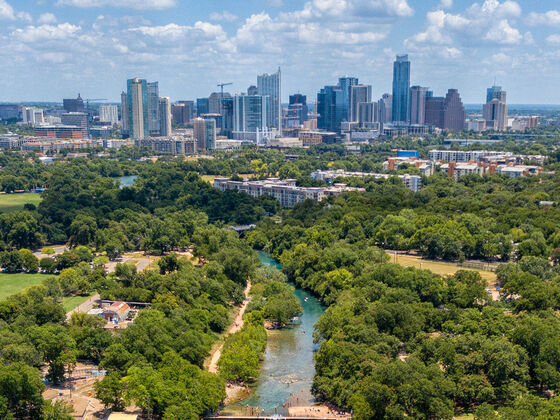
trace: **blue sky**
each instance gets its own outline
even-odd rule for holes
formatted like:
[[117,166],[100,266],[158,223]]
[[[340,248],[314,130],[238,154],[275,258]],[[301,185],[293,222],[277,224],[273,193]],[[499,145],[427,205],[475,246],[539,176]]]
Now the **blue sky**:
[[324,84],[335,84],[339,75],[357,76],[362,83],[372,84],[375,99],[391,89],[392,62],[396,53],[408,53],[412,62],[411,83],[431,87],[436,95],[443,95],[448,88],[458,88],[465,103],[481,103],[494,79],[507,90],[509,103],[560,103],[560,1],[554,0],[338,0],[0,0],[0,55],[2,74],[0,81],[0,101],[60,100],[81,93],[83,97],[118,100],[128,78],[137,76],[160,82],[160,95],[176,100],[208,96],[218,82],[233,82],[230,92],[240,92],[256,82],[256,74],[275,71],[281,65],[283,73],[283,99],[296,92],[307,94],[311,101]]

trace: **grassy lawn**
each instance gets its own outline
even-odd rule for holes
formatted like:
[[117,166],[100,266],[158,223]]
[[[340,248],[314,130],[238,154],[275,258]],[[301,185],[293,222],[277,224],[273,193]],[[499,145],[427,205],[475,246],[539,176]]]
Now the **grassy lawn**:
[[[431,270],[430,271],[443,276],[451,275],[460,270],[478,271],[483,278],[487,280],[490,287],[496,283],[496,274],[493,272],[462,267],[456,264],[452,263],[436,261],[424,259],[420,256],[408,255],[403,255],[399,254],[396,258],[396,263],[406,267],[412,267]],[[387,251],[390,257],[391,257],[390,262],[395,262],[395,254],[391,251]]]
[[68,312],[72,310],[83,303],[92,296],[94,295],[92,294],[91,294],[87,296],[74,296],[64,297],[62,300],[63,307],[65,312]]
[[[200,175],[201,178],[205,181],[213,185],[214,179],[227,177],[228,176],[218,175]],[[239,175],[242,179],[246,178],[251,179],[255,177],[255,175],[253,174],[239,174]]]
[[0,212],[10,212],[22,209],[24,205],[28,203],[33,204],[37,206],[42,200],[41,194],[35,193],[19,193],[15,194],[0,194]]
[[40,284],[46,278],[47,278],[53,275],[41,274],[34,274],[18,273],[14,274],[0,273],[0,300],[7,298],[7,297],[20,292],[33,285]]

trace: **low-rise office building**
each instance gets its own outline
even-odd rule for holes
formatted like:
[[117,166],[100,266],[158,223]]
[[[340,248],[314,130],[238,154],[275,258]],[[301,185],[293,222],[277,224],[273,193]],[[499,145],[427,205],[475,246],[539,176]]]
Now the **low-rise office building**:
[[334,132],[322,131],[300,131],[299,135],[299,139],[302,143],[303,146],[311,146],[321,144],[332,144],[337,143],[337,139],[338,135]]

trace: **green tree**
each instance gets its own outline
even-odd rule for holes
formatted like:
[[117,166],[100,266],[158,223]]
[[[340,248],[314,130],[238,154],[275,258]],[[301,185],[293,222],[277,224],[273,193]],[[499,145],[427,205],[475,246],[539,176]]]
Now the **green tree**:
[[102,402],[105,407],[116,411],[120,411],[125,408],[124,396],[126,389],[126,384],[119,375],[115,373],[111,373],[103,378],[103,380],[96,382],[95,387],[96,397]]

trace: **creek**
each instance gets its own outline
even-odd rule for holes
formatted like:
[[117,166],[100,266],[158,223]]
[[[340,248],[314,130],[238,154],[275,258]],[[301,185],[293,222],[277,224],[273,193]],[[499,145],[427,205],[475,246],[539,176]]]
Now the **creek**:
[[[302,289],[296,286],[295,294],[302,306],[303,312],[298,321],[291,326],[280,330],[273,330],[268,332],[267,345],[258,380],[250,397],[237,403],[226,407],[222,411],[222,415],[247,415],[247,406],[264,409],[261,415],[287,415],[286,407],[288,403],[294,406],[310,406],[313,402],[313,397],[311,393],[312,380],[315,372],[314,365],[314,354],[320,345],[313,342],[313,327],[326,308],[313,296]],[[263,265],[281,269],[281,265],[268,254],[263,252],[259,252],[259,259]]]

